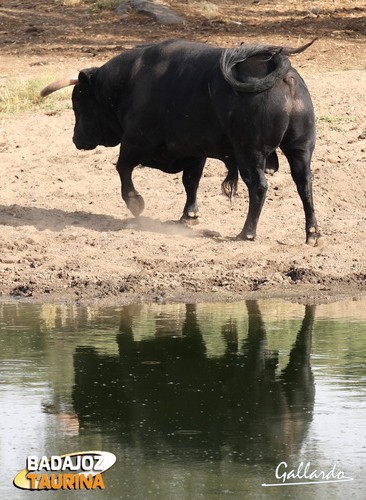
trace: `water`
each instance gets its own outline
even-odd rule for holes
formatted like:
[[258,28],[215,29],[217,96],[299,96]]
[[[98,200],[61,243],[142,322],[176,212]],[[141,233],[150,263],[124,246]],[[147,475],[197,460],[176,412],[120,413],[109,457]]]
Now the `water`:
[[[223,498],[268,499],[296,498],[311,499],[345,498],[364,499],[366,484],[366,302],[348,302],[317,306],[307,306],[279,301],[248,301],[228,304],[168,305],[153,304],[101,309],[67,305],[0,304],[0,498],[11,499],[41,498],[174,499],[219,499]],[[116,464],[103,475],[105,490],[31,492],[13,487],[13,479],[24,467],[28,455],[49,456],[89,450],[109,451],[117,456]],[[301,479],[283,477],[292,470],[303,472],[308,463],[308,475],[315,470],[351,477],[352,481],[334,483],[278,486],[283,482],[305,482]]]

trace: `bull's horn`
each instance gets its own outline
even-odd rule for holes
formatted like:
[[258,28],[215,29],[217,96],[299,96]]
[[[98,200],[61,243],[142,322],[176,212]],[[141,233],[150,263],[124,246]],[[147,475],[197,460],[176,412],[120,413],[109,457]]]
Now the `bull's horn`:
[[294,54],[300,53],[302,52],[312,45],[318,38],[314,38],[313,40],[308,43],[297,48],[285,47],[284,46],[281,52],[281,53],[288,56]]
[[78,78],[65,78],[51,83],[41,90],[40,95],[41,97],[45,97],[52,93],[65,87],[78,84]]

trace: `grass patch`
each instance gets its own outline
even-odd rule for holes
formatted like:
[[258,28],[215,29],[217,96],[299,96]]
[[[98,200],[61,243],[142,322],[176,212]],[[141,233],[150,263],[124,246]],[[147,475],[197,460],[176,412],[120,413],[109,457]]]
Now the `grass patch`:
[[317,117],[317,123],[325,123],[329,125],[331,130],[343,132],[350,130],[355,123],[357,121],[355,117],[347,116],[326,115],[322,115]]
[[121,2],[121,0],[55,0],[56,3],[65,6],[90,6],[91,10],[96,10],[109,9],[107,10],[115,9]]
[[121,3],[121,1],[119,0],[87,0],[87,4],[91,4],[91,8],[94,10],[109,9],[109,10],[117,8]]
[[70,88],[61,90],[41,100],[39,93],[41,89],[51,82],[58,78],[53,75],[46,75],[44,76],[30,79],[22,78],[12,79],[6,82],[0,89],[0,114],[7,115],[12,115],[32,111],[45,110],[51,112],[57,112],[71,108]]

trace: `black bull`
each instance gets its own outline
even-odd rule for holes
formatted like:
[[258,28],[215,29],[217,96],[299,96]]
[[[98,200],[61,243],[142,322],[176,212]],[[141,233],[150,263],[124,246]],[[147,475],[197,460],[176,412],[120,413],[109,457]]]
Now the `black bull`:
[[132,179],[133,169],[140,164],[171,173],[183,172],[183,182],[187,197],[181,220],[186,221],[198,218],[197,189],[207,157],[220,159],[226,166],[229,172],[223,183],[223,191],[229,196],[235,193],[239,172],[249,191],[249,211],[239,238],[254,241],[258,221],[267,191],[265,172],[278,170],[277,148],[281,148],[289,163],[292,176],[303,204],[305,215],[306,243],[316,246],[320,237],[314,211],[310,163],[315,143],[315,119],[311,99],[305,83],[290,63],[288,56],[305,50],[310,44],[294,49],[274,46],[244,45],[234,49],[224,49],[209,45],[183,41],[168,41],[133,48],[115,57],[99,68],[90,68],[80,72],[77,78],[60,81],[46,87],[40,94],[44,96],[67,85],[75,85],[72,98],[76,121],[73,140],[78,149],[93,149],[99,145],[110,147],[121,145],[117,168],[121,181],[122,198],[136,217],[144,210],[144,199],[135,189]]

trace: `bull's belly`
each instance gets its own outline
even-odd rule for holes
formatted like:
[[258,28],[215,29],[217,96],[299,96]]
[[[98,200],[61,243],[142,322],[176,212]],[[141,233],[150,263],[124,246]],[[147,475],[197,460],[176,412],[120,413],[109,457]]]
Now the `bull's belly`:
[[140,160],[141,165],[155,168],[167,173],[178,173],[184,170],[187,166],[187,164],[191,164],[192,160],[200,159],[204,159],[208,157],[224,160],[233,154],[233,149],[228,141],[201,141],[198,143],[193,140],[191,141],[172,141],[162,145],[153,152]]
[[[175,155],[174,157],[156,158],[147,158],[141,161],[141,165],[147,167],[154,168],[162,171],[166,173],[175,174],[183,171],[191,161],[193,157],[189,157],[177,158]],[[203,156],[199,156],[196,158],[200,158]]]

